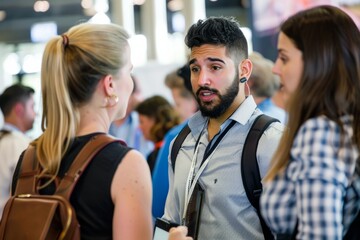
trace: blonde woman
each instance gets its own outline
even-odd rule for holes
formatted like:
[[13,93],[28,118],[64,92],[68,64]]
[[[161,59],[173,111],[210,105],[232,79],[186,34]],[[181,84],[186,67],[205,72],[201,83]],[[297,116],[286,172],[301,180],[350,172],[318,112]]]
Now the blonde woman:
[[[119,26],[112,24],[93,24],[85,23],[73,27],[63,35],[55,37],[47,43],[43,56],[41,76],[43,104],[43,111],[42,124],[43,134],[30,144],[36,146],[36,156],[46,174],[63,177],[76,155],[87,142],[95,135],[108,132],[110,124],[113,120],[125,117],[129,97],[133,89],[133,82],[130,75],[132,68],[130,57],[130,48],[127,40],[129,35]],[[103,239],[146,240],[152,238],[151,199],[151,179],[147,164],[140,153],[116,142],[109,145],[103,149],[94,157],[77,184],[71,197],[71,203],[75,209],[78,220],[81,226],[81,239]],[[53,182],[46,182],[42,188],[42,193],[52,193],[54,188]],[[17,176],[17,171],[14,176],[13,187],[14,191]]]

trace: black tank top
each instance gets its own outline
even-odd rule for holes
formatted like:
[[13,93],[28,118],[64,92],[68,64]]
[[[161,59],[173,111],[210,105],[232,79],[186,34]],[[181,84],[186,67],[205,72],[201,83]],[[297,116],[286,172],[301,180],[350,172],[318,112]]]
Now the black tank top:
[[[114,210],[114,205],[112,201],[110,192],[112,180],[118,166],[125,155],[131,149],[117,142],[115,142],[108,145],[95,156],[85,170],[75,187],[70,200],[76,212],[77,218],[81,227],[81,239],[88,240],[112,240],[112,226]],[[90,139],[90,138],[99,133],[95,133],[79,137],[76,137],[61,162],[58,177],[63,177],[74,159],[81,149]],[[52,194],[55,186],[51,185],[41,192],[41,194]],[[14,180],[17,180],[18,170],[18,165],[14,175]],[[13,181],[13,191],[15,186],[16,181]],[[21,164],[22,156],[18,164]]]

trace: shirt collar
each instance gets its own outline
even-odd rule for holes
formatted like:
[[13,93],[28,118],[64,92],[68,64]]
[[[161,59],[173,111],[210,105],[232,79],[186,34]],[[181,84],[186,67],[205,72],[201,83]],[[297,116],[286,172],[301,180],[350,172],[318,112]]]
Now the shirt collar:
[[257,106],[254,100],[252,94],[245,98],[245,99],[234,113],[229,118],[238,122],[243,125],[244,125],[247,123],[254,112]]
[[8,123],[5,122],[2,129],[5,130],[12,132],[21,132],[20,129],[18,129],[15,125]]

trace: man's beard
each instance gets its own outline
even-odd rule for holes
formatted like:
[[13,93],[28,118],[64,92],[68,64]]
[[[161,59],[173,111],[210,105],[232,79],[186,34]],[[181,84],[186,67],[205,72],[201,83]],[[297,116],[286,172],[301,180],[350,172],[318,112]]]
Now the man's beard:
[[[218,91],[216,89],[212,89],[207,87],[200,87],[196,93],[196,99],[199,105],[199,108],[201,112],[204,117],[217,118],[224,114],[233,102],[237,95],[239,91],[239,86],[238,75],[237,73],[232,83],[229,88],[227,88],[225,93],[224,95],[220,95]],[[205,103],[203,103],[199,97],[199,93],[203,90],[206,90],[211,91],[219,97],[220,101],[217,105],[213,106],[211,106],[213,102],[213,101]]]

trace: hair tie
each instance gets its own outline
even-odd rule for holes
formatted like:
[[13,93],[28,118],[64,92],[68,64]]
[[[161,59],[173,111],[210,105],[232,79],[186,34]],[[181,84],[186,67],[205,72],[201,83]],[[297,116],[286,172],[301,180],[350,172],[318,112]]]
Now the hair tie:
[[69,39],[67,35],[63,34],[62,36],[61,34],[63,41],[63,45],[65,49],[69,44]]

